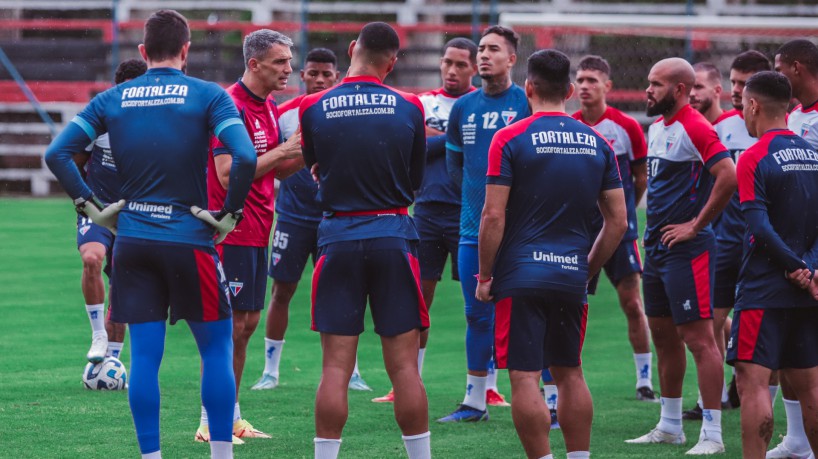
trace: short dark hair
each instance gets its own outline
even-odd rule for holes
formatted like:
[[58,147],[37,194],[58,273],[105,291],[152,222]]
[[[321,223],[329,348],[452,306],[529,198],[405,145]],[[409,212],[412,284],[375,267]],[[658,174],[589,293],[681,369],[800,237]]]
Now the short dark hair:
[[694,72],[706,72],[709,80],[721,83],[722,79],[722,74],[720,70],[714,64],[704,61],[706,62],[700,62],[693,65]]
[[608,76],[611,74],[611,69],[609,63],[605,59],[600,56],[596,55],[588,55],[581,58],[577,67],[577,70],[584,70],[582,71],[591,70],[598,71]]
[[462,37],[458,37],[453,39],[449,41],[444,45],[443,51],[444,55],[449,48],[454,48],[469,51],[469,58],[472,63],[476,63],[476,58],[478,49],[476,44],[472,40]]
[[400,41],[396,31],[388,24],[383,22],[372,22],[365,25],[358,36],[357,43],[363,47],[367,52],[376,54],[387,55],[395,54],[400,48]]
[[564,100],[568,93],[571,84],[570,75],[570,60],[566,54],[554,49],[544,49],[536,52],[528,58],[527,73],[528,82],[534,86],[535,93],[540,99],[555,102]]
[[305,60],[305,62],[326,63],[332,64],[333,66],[337,67],[337,58],[336,54],[332,51],[326,48],[314,48],[307,53]]
[[746,93],[759,96],[778,106],[777,109],[785,114],[792,96],[791,85],[787,77],[778,72],[770,71],[762,71],[753,75],[746,81],[744,89]]
[[810,41],[805,39],[796,39],[788,42],[783,45],[777,50],[775,54],[780,56],[781,61],[788,63],[796,61],[804,65],[809,72],[814,75],[818,74],[818,47]]
[[130,59],[120,63],[115,72],[115,77],[114,79],[116,85],[143,75],[147,70],[147,65],[142,59]]
[[754,73],[762,71],[769,71],[773,69],[769,59],[762,53],[756,50],[748,50],[736,56],[731,65],[731,70],[736,70],[743,73]]
[[482,34],[481,37],[484,37],[490,34],[495,34],[503,37],[510,46],[514,54],[516,54],[520,37],[518,34],[511,29],[503,26],[496,25],[487,28]]
[[177,11],[171,10],[160,10],[153,13],[145,22],[143,43],[148,58],[153,61],[162,61],[173,58],[179,55],[184,45],[190,41],[190,31],[187,19]]

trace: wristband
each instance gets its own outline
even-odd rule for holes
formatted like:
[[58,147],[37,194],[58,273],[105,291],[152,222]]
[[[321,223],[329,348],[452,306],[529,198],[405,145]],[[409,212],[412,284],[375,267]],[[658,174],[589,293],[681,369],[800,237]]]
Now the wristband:
[[474,276],[478,283],[478,284],[483,283],[491,282],[493,280],[493,276],[488,278],[489,279],[481,280],[479,274],[475,274]]

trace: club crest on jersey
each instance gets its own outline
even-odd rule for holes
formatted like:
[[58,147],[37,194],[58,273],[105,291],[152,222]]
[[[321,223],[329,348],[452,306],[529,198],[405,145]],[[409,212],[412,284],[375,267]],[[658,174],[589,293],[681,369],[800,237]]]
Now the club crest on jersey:
[[280,253],[275,253],[275,251],[272,255],[272,259],[273,263],[274,266],[278,264],[280,261],[282,257]]
[[80,234],[84,236],[90,229],[90,225],[83,225],[85,226],[81,226],[79,230]]
[[243,288],[243,282],[229,282],[229,286],[230,292],[231,292],[233,297],[236,297]]
[[501,111],[501,116],[506,126],[507,126],[512,123],[515,118],[516,120],[516,117],[518,113],[515,111]]
[[802,123],[800,136],[803,137],[807,136],[809,132],[810,128],[810,125],[807,123]]
[[666,140],[666,152],[669,152],[675,143],[676,141],[676,135],[674,134],[669,136]]

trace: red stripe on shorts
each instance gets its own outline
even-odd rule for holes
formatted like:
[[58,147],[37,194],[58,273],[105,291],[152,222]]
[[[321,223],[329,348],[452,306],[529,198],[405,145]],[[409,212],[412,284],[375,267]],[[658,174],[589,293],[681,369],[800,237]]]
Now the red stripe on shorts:
[[428,308],[423,297],[421,284],[419,260],[410,253],[407,253],[407,255],[411,271],[415,282],[418,298],[418,308],[422,327],[428,328],[430,325],[430,320]]
[[315,321],[315,306],[317,293],[317,289],[321,272],[327,255],[322,255],[316,263],[314,270],[312,279],[311,310],[311,328],[313,331],[317,331]]
[[738,334],[738,345],[737,358],[741,361],[752,361],[753,356],[756,346],[761,325],[764,313],[763,309],[740,310]]
[[512,297],[507,297],[495,303],[495,346],[496,364],[498,369],[507,369],[508,355],[509,338],[512,304]]
[[710,284],[709,261],[709,251],[706,251],[693,259],[691,263],[700,316],[702,319],[711,318],[710,303]]
[[587,323],[588,311],[588,303],[585,303],[583,306],[580,328],[580,339],[578,353],[578,357],[579,365],[582,365],[582,360],[581,356],[585,338],[586,334]]
[[633,243],[634,250],[637,262],[638,262],[640,268],[644,267],[643,266],[641,256],[638,245],[637,240],[634,240]]
[[202,305],[202,321],[214,321],[219,319],[219,287],[218,276],[216,268],[216,263],[212,255],[208,252],[194,249],[195,258],[198,271],[199,283]]

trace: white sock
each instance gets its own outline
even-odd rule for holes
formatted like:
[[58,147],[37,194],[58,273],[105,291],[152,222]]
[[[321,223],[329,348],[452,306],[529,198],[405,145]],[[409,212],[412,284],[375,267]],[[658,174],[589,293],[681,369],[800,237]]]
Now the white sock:
[[661,413],[660,422],[657,424],[657,428],[662,431],[672,434],[677,435],[682,432],[682,398],[671,398],[661,397]]
[[210,441],[211,459],[233,459],[233,446],[232,441]]
[[120,342],[108,341],[108,347],[106,353],[106,357],[113,357],[118,359],[124,345],[125,344]]
[[234,423],[239,420],[242,419],[241,414],[239,402],[237,401],[234,406],[233,421]]
[[558,403],[558,390],[556,385],[552,384],[547,384],[543,386],[544,392],[544,399],[549,410],[556,410]]
[[799,401],[783,399],[785,408],[787,423],[787,432],[784,440],[788,449],[794,452],[810,451],[810,447],[804,429],[801,405]]
[[553,459],[553,454],[549,454],[545,456],[543,456],[540,458],[538,459]]
[[90,305],[86,304],[86,309],[92,330],[92,335],[103,334],[107,335],[105,328],[105,323],[104,304],[96,304]]
[[487,390],[492,389],[498,392],[497,383],[497,374],[494,360],[492,359],[489,364],[487,371],[486,388]]
[[141,455],[142,459],[161,459],[161,450],[150,453]]
[[471,375],[467,375],[467,381],[466,394],[463,403],[464,404],[481,411],[486,410],[485,391],[486,393],[486,384],[487,377],[483,377]]
[[360,376],[360,373],[358,365],[358,360],[356,355],[356,357],[355,364],[352,375],[356,375]]
[[327,439],[315,437],[314,440],[314,455],[315,459],[336,459],[338,455],[342,440],[340,439]]
[[652,353],[648,352],[649,353],[635,353],[633,354],[636,370],[636,375],[637,381],[636,388],[645,387],[653,388],[652,383]]
[[703,419],[702,426],[700,432],[700,439],[706,438],[723,444],[721,425],[721,418],[722,414],[721,410],[703,409],[702,415]]
[[770,385],[769,387],[768,385],[769,393],[770,393],[771,405],[774,407],[777,394],[779,390],[779,386],[777,385]]
[[430,432],[428,431],[421,434],[409,436],[402,436],[409,459],[431,459],[430,440]]
[[697,405],[701,408],[703,408],[703,403],[700,391],[698,391]]
[[586,451],[575,451],[571,452],[567,452],[567,459],[589,459],[590,457],[590,452]]
[[419,374],[422,374],[422,370],[425,356],[426,348],[420,348],[418,354],[418,366]]
[[274,340],[264,337],[265,347],[265,366],[263,372],[272,376],[278,379],[279,373],[279,368],[282,348],[285,341],[283,340]]
[[729,398],[728,393],[728,389],[727,384],[725,381],[723,384],[723,389],[722,393],[721,402],[723,403],[727,402]]
[[209,425],[207,412],[204,406],[202,406],[201,409],[200,426],[207,426]]

